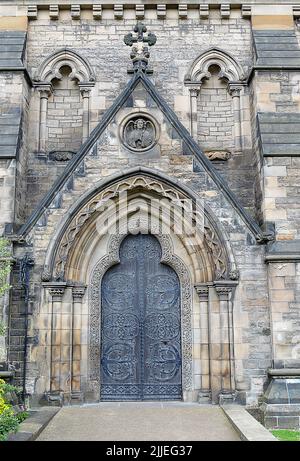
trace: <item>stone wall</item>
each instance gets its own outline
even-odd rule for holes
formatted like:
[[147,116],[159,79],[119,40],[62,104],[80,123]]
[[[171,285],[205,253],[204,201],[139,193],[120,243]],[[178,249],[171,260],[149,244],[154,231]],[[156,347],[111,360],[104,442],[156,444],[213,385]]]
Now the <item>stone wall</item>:
[[233,119],[232,98],[228,92],[226,83],[219,80],[218,74],[220,69],[215,72],[210,69],[212,77],[202,83],[200,93],[198,100],[198,142],[204,151],[217,150],[228,150],[231,152],[234,147],[233,142],[233,129],[234,123]]
[[269,262],[270,291],[272,326],[272,337],[274,358],[274,368],[293,368],[300,367],[300,326],[299,303],[300,290],[299,263],[290,262]]
[[27,85],[22,73],[0,72],[0,99],[1,103],[0,110],[0,115],[22,120],[22,126],[11,126],[7,125],[6,129],[13,129],[17,130],[18,146],[18,156],[16,159],[16,147],[11,145],[11,151],[7,151],[6,158],[1,158],[1,212],[0,223],[1,233],[3,232],[5,224],[23,221],[25,216],[24,209],[26,184],[26,171],[27,127],[26,122],[28,110],[28,100]]
[[[48,308],[44,301],[42,305],[44,317],[40,317],[40,301],[43,291],[40,279],[48,245],[52,241],[61,221],[68,213],[69,208],[86,192],[99,183],[99,179],[107,179],[113,175],[130,168],[142,165],[156,171],[162,172],[188,186],[209,205],[228,234],[241,276],[241,282],[234,299],[234,322],[236,382],[241,399],[251,404],[257,402],[258,395],[262,393],[266,375],[266,369],[271,363],[270,328],[268,309],[266,270],[263,264],[264,250],[263,246],[258,246],[238,215],[225,199],[206,173],[194,170],[192,156],[183,154],[181,140],[157,107],[145,94],[143,88],[138,87],[135,91],[134,95],[118,113],[97,143],[97,149],[92,150],[66,188],[61,191],[30,234],[33,256],[36,262],[32,278],[32,284],[36,284],[36,290],[39,294],[33,304],[33,322],[29,336],[37,338],[30,346],[30,359],[28,379],[28,386],[33,392],[35,377],[39,376],[38,384],[40,393],[46,379],[41,358],[45,352],[46,344],[41,324],[47,316]],[[158,120],[161,132],[158,145],[147,153],[131,153],[120,141],[118,128],[124,118],[133,111],[142,110],[148,112]],[[208,383],[201,374],[199,351],[194,356],[197,363],[194,380],[194,389],[198,391],[202,381]],[[201,358],[205,363],[204,347]],[[181,251],[179,246],[175,251]],[[194,344],[199,348],[200,344]]]
[[264,172],[265,182],[265,218],[266,220],[275,222],[276,234],[277,240],[288,240],[299,239],[300,235],[299,228],[300,224],[299,183],[300,176],[299,169],[299,158],[295,157],[270,157],[265,160]]
[[[76,201],[99,182],[132,167],[147,167],[161,172],[189,187],[211,208],[230,246],[240,273],[240,281],[234,296],[234,344],[236,383],[240,399],[250,405],[257,404],[266,384],[268,367],[299,367],[299,263],[282,260],[265,264],[265,247],[258,244],[234,207],[230,205],[205,171],[196,168],[196,163],[176,133],[142,89],[137,89],[135,96],[127,102],[87,156],[49,206],[28,237],[27,245],[15,244],[15,254],[18,259],[28,252],[34,257],[35,266],[31,273],[29,334],[27,383],[29,392],[43,393],[48,386],[50,300],[42,298],[47,291],[41,281],[48,246],[55,240],[57,229]],[[299,71],[266,69],[253,71],[248,81],[243,83],[241,105],[242,149],[235,150],[232,99],[221,81],[203,83],[198,100],[198,141],[203,149],[232,150],[230,159],[214,164],[237,196],[241,204],[257,217],[259,224],[274,223],[277,242],[296,242],[300,239],[299,170],[299,152],[265,155],[258,113],[272,113],[290,116],[299,112],[300,96]],[[0,72],[0,85],[2,110],[16,106],[22,113],[23,121],[18,161],[7,159],[0,160],[1,214],[0,225],[14,222],[20,225],[38,204],[65,169],[67,162],[49,157],[49,150],[77,151],[80,146],[82,134],[82,99],[76,81],[64,88],[54,81],[54,93],[49,97],[47,118],[48,138],[47,152],[39,152],[37,148],[39,125],[39,95],[36,87],[29,90],[23,74]],[[73,8],[62,8],[55,20],[46,7],[36,11],[32,7],[28,29],[27,63],[29,73],[32,77],[46,58],[52,53],[65,47],[75,51],[89,62],[95,74],[95,86],[91,88],[90,129],[94,128],[129,80],[129,48],[123,44],[123,36],[131,31],[137,20],[135,4],[127,8],[103,8],[101,18],[97,18],[90,7],[82,8],[79,16]],[[152,82],[185,126],[190,129],[191,116],[189,88],[184,83],[185,76],[193,61],[207,49],[215,47],[231,54],[248,75],[254,62],[250,16],[242,13],[240,8],[232,9],[228,15],[216,8],[199,18],[199,8],[192,6],[187,10],[169,5],[162,20],[155,5],[144,10],[143,22],[159,38],[151,54]],[[120,141],[118,126],[132,110],[147,110],[158,119],[162,135],[157,147],[146,154],[131,154]],[[10,361],[17,371],[18,384],[22,383],[22,363],[24,355],[24,294],[18,282],[18,264],[14,271],[10,315]],[[195,390],[208,386],[207,373],[203,371],[207,365],[208,349],[207,328],[196,328],[202,311],[195,306],[194,326],[198,340],[194,342]],[[271,16],[268,6],[252,5],[252,24],[254,28],[291,27],[292,10],[281,16],[281,7],[275,10],[276,18]],[[67,343],[56,338],[60,350],[66,351]],[[71,290],[64,309],[70,309]],[[287,145],[296,133],[287,134]],[[82,343],[86,348],[87,328]],[[194,253],[190,260],[198,260]]]
[[[92,10],[82,10],[80,20],[72,20],[70,10],[60,10],[58,21],[50,20],[48,11],[39,10],[37,19],[29,21],[28,40],[28,70],[33,76],[46,57],[50,54],[64,47],[70,48],[86,58],[94,70],[96,77],[96,84],[91,93],[91,106],[90,115],[91,129],[95,127],[105,109],[110,106],[117,94],[121,91],[129,77],[125,72],[129,66],[128,49],[123,43],[123,36],[131,30],[136,21],[134,8],[125,9],[122,19],[116,19],[112,10],[103,8],[101,20],[93,19]],[[201,53],[213,46],[218,47],[232,54],[245,70],[251,65],[251,34],[250,21],[241,17],[241,10],[232,10],[229,18],[221,18],[219,10],[211,10],[208,18],[199,20],[199,10],[189,8],[187,18],[180,19],[176,8],[167,8],[167,19],[163,21],[157,17],[156,8],[146,8],[144,21],[145,25],[157,35],[158,39],[151,57],[151,66],[154,70],[153,77],[156,86],[166,100],[175,110],[181,121],[188,127],[190,122],[190,100],[188,90],[184,85],[184,77],[194,59]],[[232,158],[229,167],[220,165],[219,170],[225,174],[235,191],[243,184],[243,204],[253,210],[253,188],[249,180],[249,163],[252,164],[251,155],[246,154],[236,160]],[[33,148],[30,157],[30,183],[35,185],[34,204],[41,198],[45,187],[37,185],[45,180],[39,180],[39,163]],[[214,121],[205,130],[211,130],[224,135],[224,129]],[[226,132],[227,139],[225,147],[234,144],[230,133],[233,129],[229,126]],[[229,110],[231,96],[227,95],[225,103]],[[49,178],[55,178],[57,172],[49,170]],[[203,111],[200,105],[199,114],[200,126],[203,116]],[[229,124],[232,125],[232,115],[228,114]],[[27,213],[32,210],[33,204],[29,203]],[[61,126],[51,130],[62,130]],[[242,119],[247,120],[245,112]],[[37,136],[32,131],[32,138]],[[246,145],[249,149],[249,138]],[[166,45],[168,51],[166,57]]]

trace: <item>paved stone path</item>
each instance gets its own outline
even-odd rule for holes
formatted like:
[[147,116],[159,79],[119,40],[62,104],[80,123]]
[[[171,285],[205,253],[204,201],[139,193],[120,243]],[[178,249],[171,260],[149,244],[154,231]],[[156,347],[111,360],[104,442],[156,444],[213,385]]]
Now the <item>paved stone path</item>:
[[129,403],[103,403],[96,405],[65,407],[57,414],[43,432],[39,435],[38,441],[162,441],[236,441],[240,440],[237,434],[230,424],[220,407],[176,402],[160,403],[141,403],[131,402]]

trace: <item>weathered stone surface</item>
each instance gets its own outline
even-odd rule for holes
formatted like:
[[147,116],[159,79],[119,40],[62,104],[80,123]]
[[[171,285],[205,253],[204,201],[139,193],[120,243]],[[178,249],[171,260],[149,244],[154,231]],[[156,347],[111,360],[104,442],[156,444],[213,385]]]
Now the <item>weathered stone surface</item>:
[[[128,178],[133,170],[151,178],[156,175],[168,182],[190,190],[199,201],[203,201],[217,225],[206,248],[203,243],[187,245],[174,237],[173,243],[175,254],[188,266],[191,286],[209,282],[209,302],[192,292],[193,358],[192,390],[188,398],[196,401],[202,395],[210,396],[213,386],[235,387],[238,401],[256,405],[267,383],[267,370],[273,364],[282,367],[299,367],[299,254],[297,245],[300,238],[299,135],[300,120],[299,73],[283,67],[299,64],[299,31],[255,30],[252,35],[249,8],[232,8],[210,9],[197,5],[126,5],[104,6],[100,4],[49,9],[35,8],[29,24],[26,53],[27,71],[34,80],[32,88],[28,77],[17,71],[0,73],[0,152],[1,228],[14,232],[38,205],[42,211],[26,238],[26,243],[14,242],[14,254],[17,259],[12,278],[13,287],[10,306],[10,360],[15,369],[17,382],[22,383],[23,371],[25,327],[24,286],[20,286],[20,259],[27,253],[34,257],[35,265],[30,270],[27,375],[27,391],[36,395],[37,401],[47,398],[56,404],[97,399],[97,390],[89,388],[89,295],[83,298],[80,306],[71,284],[82,283],[90,289],[92,270],[107,251],[109,235],[96,241],[93,222],[87,219],[91,210],[82,211],[83,202],[107,186]],[[143,16],[145,23],[158,38],[149,60],[152,69],[151,80],[165,102],[155,100],[152,93],[139,86],[119,105],[114,113],[106,112],[128,83],[129,54],[122,38],[132,30],[134,18]],[[157,135],[154,144],[142,152],[133,152],[121,139],[127,116],[153,117]],[[233,303],[233,330],[228,329],[223,289],[216,288],[211,261],[222,266],[222,256],[229,253],[233,267],[228,273],[238,283],[231,295]],[[226,161],[213,163],[221,179],[216,183],[209,167],[194,156],[191,146],[165,114],[174,111],[184,127],[192,131],[195,140],[204,151],[231,153]],[[51,281],[52,249],[68,229],[62,261],[69,271],[65,288],[47,286]],[[15,57],[23,65],[24,33],[5,32],[6,41],[0,43],[0,58],[5,65]],[[276,242],[265,247],[256,243],[257,234],[248,225],[252,219],[243,214],[242,205],[264,230],[274,230]],[[218,55],[214,57],[189,86],[185,77],[191,67],[211,46]],[[78,152],[90,133],[107,114],[111,116],[98,138],[94,139],[81,161],[71,170]],[[44,62],[50,63],[51,77],[47,82],[38,79]],[[58,63],[52,53],[68,48],[68,60]],[[208,314],[216,327],[209,344]],[[59,177],[58,182],[49,202],[41,202]],[[281,67],[277,69],[251,70],[254,64]],[[267,242],[272,235],[259,235],[259,242]],[[233,201],[225,191],[233,191],[237,198]],[[58,284],[65,275],[57,273]],[[226,339],[220,348],[222,334]],[[53,379],[50,387],[49,369]],[[167,112],[160,109],[166,103]],[[162,187],[159,180],[154,187]]]

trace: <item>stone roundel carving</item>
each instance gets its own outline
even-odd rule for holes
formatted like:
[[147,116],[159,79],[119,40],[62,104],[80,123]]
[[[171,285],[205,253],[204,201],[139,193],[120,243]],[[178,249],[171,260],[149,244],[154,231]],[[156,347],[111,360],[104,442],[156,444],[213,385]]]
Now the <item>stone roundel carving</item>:
[[137,114],[125,122],[123,129],[122,136],[122,140],[126,147],[132,150],[140,152],[150,149],[155,143],[157,138],[157,131],[156,127],[154,123],[150,118],[143,114]]

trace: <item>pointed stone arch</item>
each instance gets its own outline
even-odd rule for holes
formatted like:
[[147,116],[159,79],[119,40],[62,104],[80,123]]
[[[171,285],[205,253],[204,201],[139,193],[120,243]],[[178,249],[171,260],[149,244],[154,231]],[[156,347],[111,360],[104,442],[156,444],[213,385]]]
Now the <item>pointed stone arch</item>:
[[82,133],[79,134],[79,145],[76,150],[80,147],[80,141],[84,142],[88,137],[90,130],[90,93],[91,89],[95,84],[95,75],[90,65],[87,60],[74,51],[67,48],[63,48],[49,55],[41,64],[34,77],[34,87],[39,93],[40,98],[39,109],[38,140],[37,151],[42,153],[47,151],[47,122],[49,106],[49,98],[54,97],[55,91],[53,91],[57,82],[63,82],[65,77],[63,69],[69,69],[67,80],[72,82],[75,86],[78,93],[77,97],[82,99]]
[[218,66],[220,69],[219,78],[224,78],[228,80],[228,82],[238,82],[245,79],[245,74],[242,67],[230,53],[218,48],[210,48],[198,56],[191,65],[186,75],[184,80],[186,84],[200,82],[206,78],[210,78],[209,68],[214,65]]
[[[184,82],[190,91],[190,108],[191,132],[192,136],[202,143],[209,142],[209,138],[198,139],[198,123],[200,126],[200,121],[198,121],[198,113],[203,111],[198,107],[201,97],[200,93],[209,82],[215,79],[215,83],[220,91],[224,93],[222,103],[229,104],[232,120],[232,130],[233,146],[235,151],[240,152],[242,148],[241,106],[240,101],[240,94],[242,89],[245,84],[245,74],[243,68],[231,54],[219,48],[210,48],[196,58],[191,65],[185,77]],[[212,141],[212,146],[208,145],[208,156],[210,159],[210,150],[214,155],[214,159],[226,159],[230,156],[230,152],[221,150],[218,158],[218,151],[220,146]],[[224,145],[220,135],[219,144]],[[210,109],[215,111],[215,105]],[[226,148],[231,150],[231,145]]]
[[84,233],[94,228],[96,221],[105,217],[109,205],[119,198],[121,193],[125,191],[131,198],[142,197],[149,200],[153,197],[168,200],[175,200],[178,205],[178,210],[185,208],[188,200],[193,204],[192,215],[193,223],[200,223],[201,228],[197,229],[197,234],[192,238],[187,238],[187,245],[198,249],[199,254],[206,261],[204,265],[210,268],[204,280],[220,280],[225,279],[236,272],[236,266],[226,233],[207,206],[203,209],[199,208],[195,194],[187,187],[179,184],[170,178],[156,172],[151,172],[147,169],[139,169],[139,171],[134,170],[125,177],[121,175],[113,180],[107,181],[100,186],[96,187],[79,200],[73,207],[69,214],[63,221],[51,242],[46,256],[43,280],[47,281],[51,280],[62,281],[75,277],[79,282],[79,275],[78,271],[69,272],[68,267],[72,267],[72,270],[79,265],[80,258],[76,249]]
[[70,78],[78,80],[81,83],[90,83],[94,84],[95,80],[95,75],[88,61],[73,50],[67,48],[63,48],[49,55],[41,64],[34,77],[35,82],[51,83],[54,78],[60,80],[62,77],[60,70],[63,66],[69,66],[72,70]]
[[[66,308],[71,313],[73,329],[69,331],[73,351],[68,378],[64,387],[71,387],[71,397],[77,393],[90,396],[93,402],[99,400],[101,382],[99,377],[101,308],[100,289],[103,276],[107,269],[118,263],[120,244],[128,234],[149,233],[158,239],[162,248],[162,261],[173,268],[178,275],[182,295],[181,302],[183,400],[197,400],[199,392],[211,394],[215,403],[222,389],[231,392],[234,388],[232,299],[234,287],[237,283],[238,274],[230,244],[225,231],[208,208],[202,209],[197,202],[197,196],[186,186],[159,172],[139,167],[102,181],[73,205],[53,236],[46,256],[45,269],[42,279],[45,290],[45,300],[51,293],[54,326]],[[169,233],[163,229],[167,221],[160,209],[173,200],[177,205],[174,209],[174,223],[181,216],[188,199],[192,205],[192,220],[184,219],[188,226],[195,221],[197,213],[203,213],[202,228],[196,228],[194,234],[177,235],[172,227]],[[194,319],[200,302],[203,313],[201,327],[207,342],[206,353],[195,359],[193,350],[201,350],[199,335],[199,324]],[[222,350],[222,358],[214,356],[211,344],[215,342],[222,344],[223,339],[218,336],[210,343],[208,330],[216,334],[222,329],[228,333],[224,338],[226,345]],[[50,357],[50,368],[54,370],[50,382],[61,380],[61,371],[59,377],[55,376],[56,362]],[[219,374],[219,359],[226,367],[226,379]],[[197,375],[194,359],[200,361],[204,371]],[[213,303],[220,315],[211,315],[212,311],[209,303]],[[56,342],[56,328],[51,327],[51,338]],[[153,207],[149,208],[150,199],[155,199]],[[62,291],[62,296],[57,300],[57,290]],[[83,287],[87,287],[85,297]],[[73,307],[69,310],[70,302]],[[223,311],[228,313],[222,316]]]

